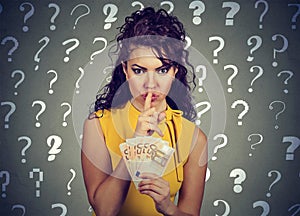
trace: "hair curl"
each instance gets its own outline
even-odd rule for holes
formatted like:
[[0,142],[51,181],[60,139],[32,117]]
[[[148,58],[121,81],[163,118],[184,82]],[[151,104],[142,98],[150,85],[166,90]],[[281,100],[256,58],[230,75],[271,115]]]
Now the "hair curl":
[[[183,112],[183,116],[190,120],[194,120],[196,116],[196,112],[192,103],[191,90],[189,83],[193,83],[195,87],[195,74],[193,69],[191,66],[191,81],[189,82],[187,78],[189,74],[185,64],[190,65],[188,62],[188,53],[184,48],[186,34],[182,24],[176,16],[169,15],[163,8],[156,11],[151,7],[147,7],[142,10],[137,11],[125,18],[125,23],[119,28],[120,32],[117,36],[117,47],[115,52],[118,53],[118,59],[114,68],[111,81],[103,87],[96,97],[96,100],[94,106],[94,111],[114,108],[123,105],[132,98],[122,66],[121,62],[129,59],[130,51],[130,45],[134,44],[134,46],[147,46],[153,49],[163,64],[170,64],[178,69],[175,78],[181,82],[173,82],[170,90],[166,98],[167,104],[173,109],[179,109]],[[179,84],[184,86],[184,92],[177,92],[180,87]],[[171,39],[173,39],[174,43],[166,42]],[[143,39],[139,41],[139,37],[143,37]]]

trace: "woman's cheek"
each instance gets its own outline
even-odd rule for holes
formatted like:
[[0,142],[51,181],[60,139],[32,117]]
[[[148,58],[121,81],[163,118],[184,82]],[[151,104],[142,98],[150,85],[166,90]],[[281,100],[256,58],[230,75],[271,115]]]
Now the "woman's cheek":
[[141,84],[137,82],[132,80],[133,81],[129,81],[129,88],[131,92],[131,93],[134,98],[140,95],[141,93],[142,90],[143,92],[142,86]]
[[172,82],[173,81],[169,79],[163,80],[162,78],[160,86],[160,92],[165,95],[169,95],[168,94],[171,88]]

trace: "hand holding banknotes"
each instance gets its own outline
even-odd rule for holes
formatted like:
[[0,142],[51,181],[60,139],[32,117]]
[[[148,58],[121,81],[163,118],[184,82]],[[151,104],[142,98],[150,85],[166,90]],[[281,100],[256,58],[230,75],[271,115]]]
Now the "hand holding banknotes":
[[164,112],[158,113],[154,107],[151,107],[152,93],[148,92],[146,97],[145,99],[144,108],[142,112],[140,114],[138,118],[137,125],[135,131],[134,136],[146,136],[146,135],[150,136],[155,132],[157,132],[160,136],[164,136],[158,125],[165,117],[165,113]]
[[170,189],[169,182],[166,181],[161,177],[155,174],[151,173],[144,173],[139,176],[139,177],[143,179],[139,184],[138,186],[138,190],[143,194],[149,195],[153,200],[155,204],[157,211],[163,214],[165,214],[172,209],[170,205],[174,204],[170,201]]

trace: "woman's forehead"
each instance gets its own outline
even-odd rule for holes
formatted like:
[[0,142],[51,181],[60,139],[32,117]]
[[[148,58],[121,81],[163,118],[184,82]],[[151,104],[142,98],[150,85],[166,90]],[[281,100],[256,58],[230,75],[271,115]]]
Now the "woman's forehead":
[[130,48],[130,59],[132,59],[144,57],[153,57],[157,58],[159,56],[157,52],[153,47],[145,46],[139,46],[131,45]]

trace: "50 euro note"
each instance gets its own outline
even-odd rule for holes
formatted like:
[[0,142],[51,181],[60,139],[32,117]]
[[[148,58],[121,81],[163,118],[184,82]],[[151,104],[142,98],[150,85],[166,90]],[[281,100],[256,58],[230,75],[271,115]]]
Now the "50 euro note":
[[168,142],[163,140],[159,138],[155,138],[150,136],[146,136],[142,137],[139,137],[128,139],[123,143],[119,146],[122,153],[123,160],[124,160],[129,173],[136,187],[141,180],[139,177],[140,174],[145,172],[149,173],[153,173],[159,176],[162,176],[168,164],[171,157],[174,152],[174,149],[170,147]]

